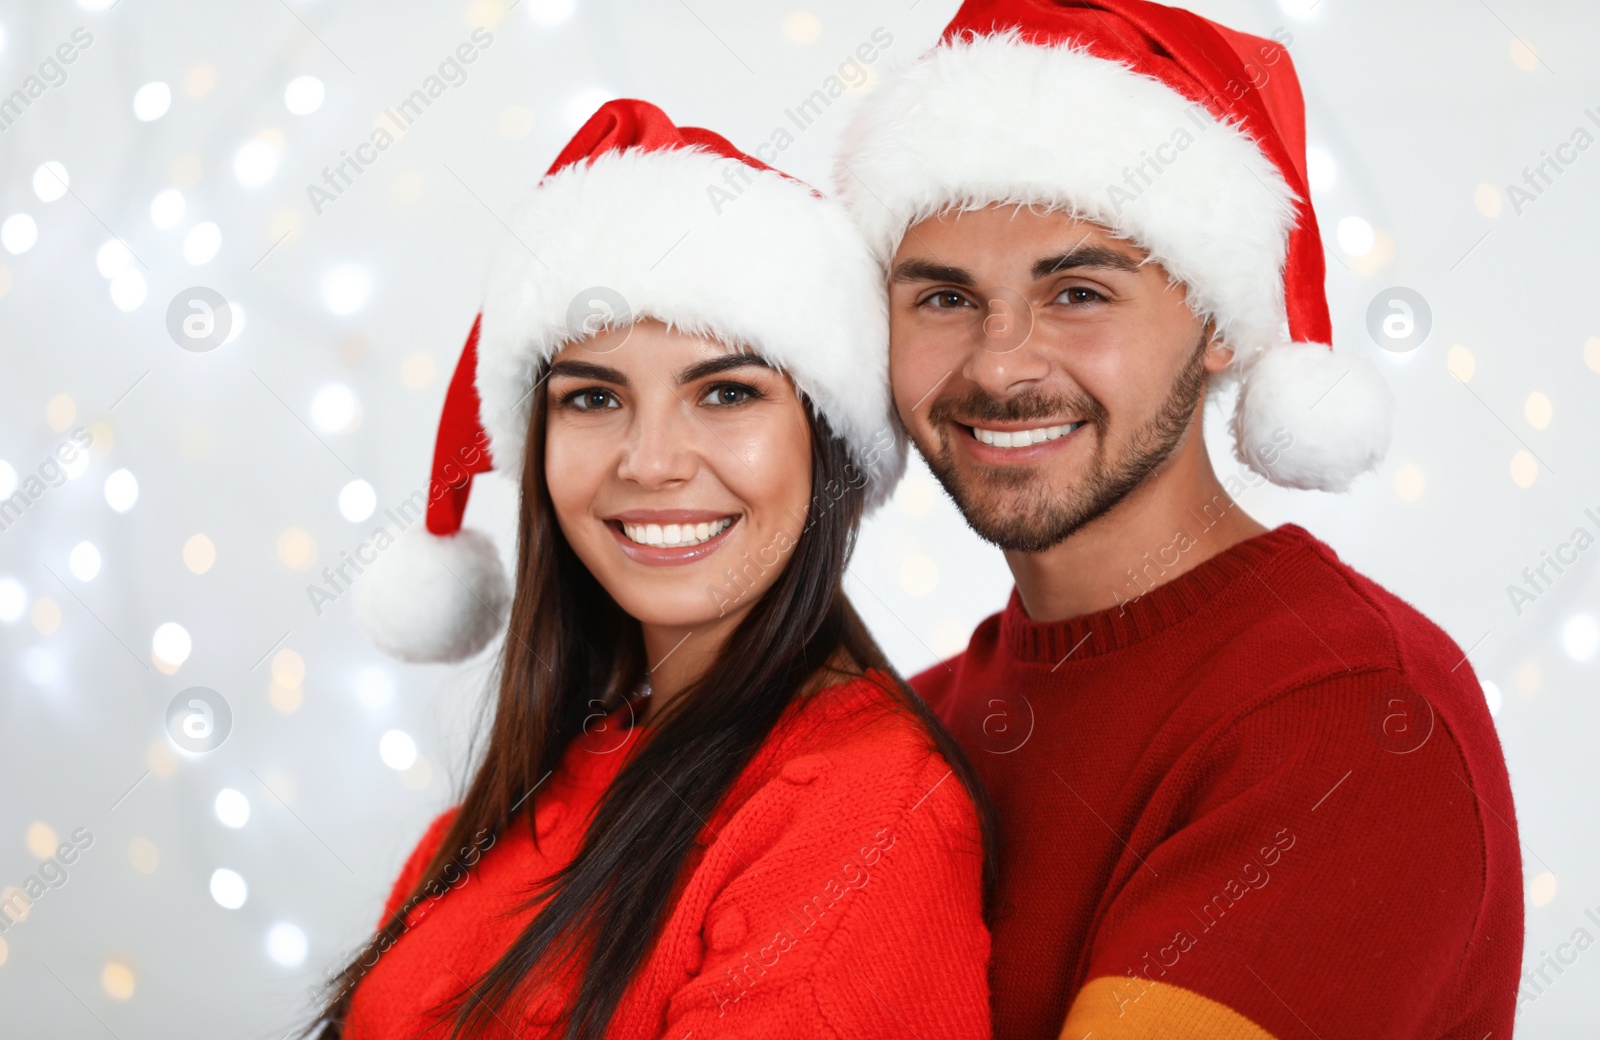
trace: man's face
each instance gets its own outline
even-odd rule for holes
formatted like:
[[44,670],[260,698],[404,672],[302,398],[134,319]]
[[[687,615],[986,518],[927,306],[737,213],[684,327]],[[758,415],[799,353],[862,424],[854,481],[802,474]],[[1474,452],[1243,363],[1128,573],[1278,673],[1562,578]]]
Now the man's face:
[[1137,248],[1099,227],[1062,214],[1009,205],[931,217],[907,231],[890,267],[891,381],[898,412],[915,444],[978,534],[1006,550],[1042,552],[1107,511],[1160,466],[1182,443],[1192,423],[1197,426],[1207,373],[1222,369],[1231,355],[1226,349],[1207,350],[1208,330],[1188,307],[1184,290]]

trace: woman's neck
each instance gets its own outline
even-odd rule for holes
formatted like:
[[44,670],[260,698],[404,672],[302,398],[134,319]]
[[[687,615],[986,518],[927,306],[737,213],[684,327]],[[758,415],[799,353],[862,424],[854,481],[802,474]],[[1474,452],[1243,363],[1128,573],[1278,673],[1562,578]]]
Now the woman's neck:
[[738,621],[731,615],[706,624],[689,626],[641,624],[647,667],[647,678],[651,693],[639,712],[640,721],[647,721],[655,717],[684,690],[700,678],[710,667]]

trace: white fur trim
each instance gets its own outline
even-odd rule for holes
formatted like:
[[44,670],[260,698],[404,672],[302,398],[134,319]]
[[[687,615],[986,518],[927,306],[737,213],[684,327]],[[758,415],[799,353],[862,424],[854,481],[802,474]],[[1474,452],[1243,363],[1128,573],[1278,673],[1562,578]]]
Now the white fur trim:
[[904,468],[904,445],[892,417],[887,377],[887,313],[880,273],[843,209],[797,182],[700,149],[641,151],[611,152],[543,179],[508,221],[515,238],[502,246],[493,263],[484,304],[476,381],[496,469],[519,474],[530,413],[534,372],[567,342],[588,334],[569,323],[569,309],[585,290],[603,286],[621,295],[633,317],[651,317],[677,328],[753,349],[785,371],[848,445],[867,478],[869,506],[885,499]]
[[1190,292],[1190,305],[1201,317],[1212,317],[1242,364],[1284,339],[1286,322],[1283,273],[1289,234],[1296,220],[1295,195],[1276,167],[1239,127],[1214,121],[1205,109],[1153,78],[1075,47],[1030,45],[1013,33],[973,37],[941,45],[875,87],[847,128],[835,172],[836,192],[852,213],[881,264],[891,259],[908,227],[945,210],[973,209],[996,203],[1051,206],[1109,228],[1143,248]]
[[381,650],[403,660],[415,662],[462,661],[482,650],[501,627],[509,599],[508,582],[492,540],[480,531],[465,529],[454,535],[440,538],[419,524],[401,533],[393,545],[383,550],[354,585],[354,609],[357,620],[372,642]]
[[1357,476],[1375,467],[1384,457],[1389,444],[1394,401],[1383,379],[1367,359],[1333,353],[1326,344],[1284,343],[1267,352],[1245,374],[1233,418],[1236,458],[1273,482],[1286,487],[1332,491],[1345,491]]

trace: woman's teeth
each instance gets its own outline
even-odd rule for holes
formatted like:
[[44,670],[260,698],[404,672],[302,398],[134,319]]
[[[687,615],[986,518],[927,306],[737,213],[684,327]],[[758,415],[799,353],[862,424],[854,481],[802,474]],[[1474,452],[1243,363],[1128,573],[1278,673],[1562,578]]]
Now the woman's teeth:
[[1071,432],[1084,423],[1080,422],[1037,428],[1029,430],[1005,431],[990,430],[973,426],[974,438],[983,444],[1005,448],[1025,447],[1057,439]]
[[734,517],[726,517],[715,521],[696,524],[638,524],[622,523],[622,530],[628,539],[642,545],[674,547],[694,546],[708,541],[727,529],[734,521]]

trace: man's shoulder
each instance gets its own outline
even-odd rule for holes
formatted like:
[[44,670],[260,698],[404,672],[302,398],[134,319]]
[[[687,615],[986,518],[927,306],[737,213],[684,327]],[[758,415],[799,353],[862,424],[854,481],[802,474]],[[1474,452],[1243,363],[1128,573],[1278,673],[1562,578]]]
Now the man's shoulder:
[[998,635],[1001,612],[996,612],[979,623],[970,637],[966,648],[912,676],[909,680],[911,687],[944,722],[949,723],[949,714],[963,685],[962,678],[975,669],[982,670],[998,651]]

